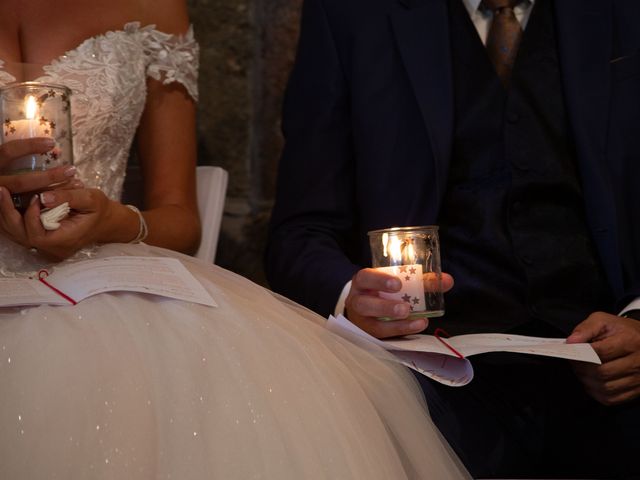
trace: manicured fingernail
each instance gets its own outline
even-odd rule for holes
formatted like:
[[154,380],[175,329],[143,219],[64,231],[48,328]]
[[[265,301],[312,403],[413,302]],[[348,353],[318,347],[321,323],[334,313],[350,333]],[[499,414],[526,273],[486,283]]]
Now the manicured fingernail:
[[38,199],[38,195],[33,195],[30,200],[29,203],[31,205],[35,204],[36,203]]
[[388,290],[396,291],[400,289],[401,287],[401,282],[397,279],[391,279],[386,281],[386,286]]
[[75,166],[71,166],[64,170],[64,176],[69,177],[73,177],[76,173],[76,168]]
[[55,194],[52,192],[44,192],[39,195],[41,203],[44,204],[53,203],[55,200]]
[[423,319],[418,319],[413,321],[409,324],[409,328],[413,331],[417,331],[426,329],[426,321]]
[[395,315],[401,317],[405,317],[408,313],[408,306],[405,304],[398,304],[394,306],[393,310]]

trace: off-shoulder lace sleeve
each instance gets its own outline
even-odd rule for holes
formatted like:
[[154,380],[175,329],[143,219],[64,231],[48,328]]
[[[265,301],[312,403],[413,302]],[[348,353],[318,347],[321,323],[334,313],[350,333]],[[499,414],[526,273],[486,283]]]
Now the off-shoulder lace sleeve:
[[183,85],[191,97],[197,101],[198,97],[198,89],[197,80],[198,76],[199,46],[194,37],[192,26],[184,35],[173,35],[158,31],[152,27],[141,29],[144,36],[144,49],[148,60],[147,75],[165,84],[177,82]]
[[4,63],[1,59],[0,62],[0,86],[3,86],[11,83],[15,81],[17,79],[4,70]]

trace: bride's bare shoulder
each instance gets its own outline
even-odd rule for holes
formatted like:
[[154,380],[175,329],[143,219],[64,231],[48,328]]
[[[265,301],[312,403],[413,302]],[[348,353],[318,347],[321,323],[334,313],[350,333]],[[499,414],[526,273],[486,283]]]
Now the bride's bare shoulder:
[[[155,25],[158,30],[169,33],[182,33],[186,31],[189,25],[189,20],[186,0],[92,0],[88,2],[84,0],[79,1],[91,14],[92,18],[102,18],[103,30],[116,30],[130,22],[140,22],[141,26]],[[101,15],[95,15],[96,11]]]
[[189,19],[186,0],[139,0],[142,5],[144,18],[139,19],[143,25],[154,24],[158,30],[169,33],[184,33],[187,29],[189,25]]

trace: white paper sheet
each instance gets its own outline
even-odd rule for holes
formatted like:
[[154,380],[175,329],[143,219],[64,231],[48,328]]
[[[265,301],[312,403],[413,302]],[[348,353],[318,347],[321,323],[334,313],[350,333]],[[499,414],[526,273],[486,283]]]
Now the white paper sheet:
[[[543,338],[504,334],[470,334],[441,339],[453,348],[447,347],[442,341],[432,335],[414,335],[388,340],[379,340],[360,329],[343,316],[329,317],[327,324],[328,329],[366,348],[382,348],[394,354],[401,363],[437,381],[452,386],[463,386],[473,379],[473,369],[471,363],[467,357],[478,354],[492,352],[507,352],[531,354],[561,358],[600,364],[600,360],[590,344],[567,344],[563,338]],[[452,349],[464,356],[460,359]]]
[[[77,302],[81,301],[90,296],[105,292],[124,291],[146,293],[216,307],[216,302],[178,259],[159,257],[145,257],[117,256],[72,263],[58,268],[44,279],[48,284]],[[40,304],[67,305],[71,303],[37,279],[23,279],[9,278],[0,280],[0,306],[33,305]]]

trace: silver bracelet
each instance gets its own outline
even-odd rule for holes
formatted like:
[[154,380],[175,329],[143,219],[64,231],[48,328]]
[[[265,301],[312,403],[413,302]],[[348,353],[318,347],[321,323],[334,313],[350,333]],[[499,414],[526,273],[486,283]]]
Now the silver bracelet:
[[139,230],[137,236],[132,240],[128,243],[139,243],[144,241],[148,235],[148,228],[145,220],[142,214],[138,208],[129,204],[124,205],[137,214],[139,219]]

